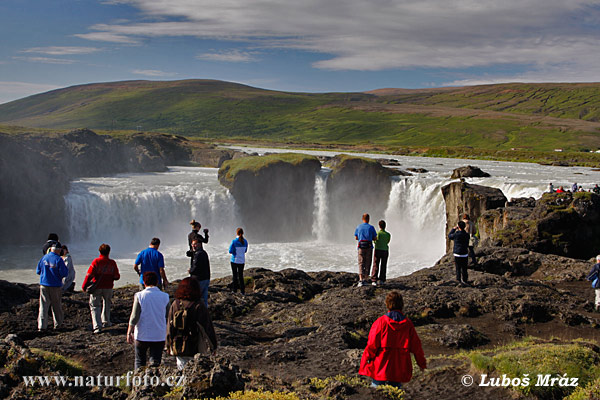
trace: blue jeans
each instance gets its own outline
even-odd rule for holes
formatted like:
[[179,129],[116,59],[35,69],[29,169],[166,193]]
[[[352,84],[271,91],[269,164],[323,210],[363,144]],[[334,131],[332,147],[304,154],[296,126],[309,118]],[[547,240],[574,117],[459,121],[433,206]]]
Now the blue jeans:
[[200,281],[201,280],[197,281],[200,287],[201,295],[204,301],[206,307],[208,310],[208,289],[210,281],[211,280],[204,280]]
[[382,385],[387,385],[392,386],[397,388],[401,388],[402,386],[403,385],[399,382],[384,381],[380,381],[373,379],[372,382],[371,387],[376,387]]

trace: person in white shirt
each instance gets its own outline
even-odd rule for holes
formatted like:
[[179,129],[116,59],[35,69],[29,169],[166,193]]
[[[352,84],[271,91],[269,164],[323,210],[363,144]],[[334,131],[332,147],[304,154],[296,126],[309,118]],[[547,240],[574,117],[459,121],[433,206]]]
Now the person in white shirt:
[[169,307],[169,295],[158,288],[158,277],[156,273],[152,272],[144,272],[143,279],[145,290],[135,293],[133,307],[129,322],[127,334],[127,343],[134,344],[135,350],[135,369],[146,365],[148,350],[150,354],[149,358],[150,366],[156,366],[160,365],[166,337],[166,317]]

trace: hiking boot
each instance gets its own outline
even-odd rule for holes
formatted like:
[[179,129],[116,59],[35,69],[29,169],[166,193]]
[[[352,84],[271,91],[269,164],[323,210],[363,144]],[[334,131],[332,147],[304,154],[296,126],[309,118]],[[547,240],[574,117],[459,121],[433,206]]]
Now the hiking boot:
[[358,287],[362,287],[364,285],[363,281],[359,281],[357,285],[355,286]]
[[97,328],[93,330],[94,335],[95,334],[99,334],[101,333],[101,329],[99,328]]
[[373,286],[377,286],[377,282],[376,281],[372,281],[371,284]]

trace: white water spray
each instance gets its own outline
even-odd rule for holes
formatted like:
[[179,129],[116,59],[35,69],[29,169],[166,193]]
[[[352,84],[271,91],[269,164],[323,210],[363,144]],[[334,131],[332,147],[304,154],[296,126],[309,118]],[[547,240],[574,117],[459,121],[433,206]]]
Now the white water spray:
[[314,208],[313,217],[312,234],[320,241],[322,241],[329,237],[328,211],[327,190],[327,179],[332,170],[327,168],[323,168],[315,175],[315,184],[314,188],[315,192],[314,199]]

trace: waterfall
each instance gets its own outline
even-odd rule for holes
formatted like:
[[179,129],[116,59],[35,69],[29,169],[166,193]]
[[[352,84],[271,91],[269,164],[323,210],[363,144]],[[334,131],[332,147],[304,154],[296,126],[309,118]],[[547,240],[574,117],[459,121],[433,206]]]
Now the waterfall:
[[[445,225],[445,205],[441,191],[441,187],[446,183],[439,179],[428,179],[423,177],[418,179],[412,178],[397,178],[393,180],[385,215],[388,230],[392,235],[392,240],[390,244],[390,257],[401,257],[418,265],[430,266],[444,253],[445,249],[444,229]],[[418,269],[411,265],[410,270]],[[412,271],[397,271],[407,273]],[[374,226],[378,222],[373,221]]]
[[160,236],[161,240],[174,242],[182,240],[190,229],[189,220],[195,219],[201,222],[203,227],[210,228],[211,237],[223,239],[234,236],[236,224],[235,202],[228,191],[217,185],[206,185],[206,172],[201,170],[196,177],[192,169],[176,168],[170,175],[180,175],[175,183],[166,184],[163,176],[159,174],[127,175],[109,178],[90,178],[73,181],[70,193],[65,197],[70,240],[79,243],[93,242],[98,243],[107,242],[118,243],[131,247],[146,245],[153,236]]
[[312,234],[317,240],[322,241],[329,237],[328,211],[327,190],[327,179],[332,170],[327,168],[323,168],[315,175],[314,198],[314,208],[313,217]]

